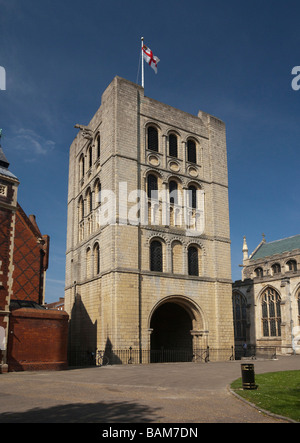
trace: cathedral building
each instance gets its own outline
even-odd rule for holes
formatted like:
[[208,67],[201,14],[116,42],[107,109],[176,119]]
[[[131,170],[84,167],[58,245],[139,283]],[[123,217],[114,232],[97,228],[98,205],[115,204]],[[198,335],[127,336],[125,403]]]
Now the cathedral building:
[[[105,350],[108,346],[113,350],[138,349],[142,351],[189,349],[191,355],[200,349],[226,350],[226,360],[234,343],[232,300],[226,135],[224,122],[202,111],[195,116],[144,96],[144,88],[119,77],[115,77],[102,96],[101,106],[87,126],[76,125],[79,131],[70,148],[69,171],[65,307],[70,316],[70,349],[73,354],[82,350]],[[141,351],[140,363],[144,358]]]
[[267,242],[264,235],[261,242],[250,256],[248,249],[246,238],[244,238],[243,251],[243,261],[242,280],[233,283],[233,305],[236,347],[245,342],[252,347],[264,350],[268,348],[272,349],[276,348],[276,352],[281,354],[300,353],[300,235],[290,237],[271,242]]

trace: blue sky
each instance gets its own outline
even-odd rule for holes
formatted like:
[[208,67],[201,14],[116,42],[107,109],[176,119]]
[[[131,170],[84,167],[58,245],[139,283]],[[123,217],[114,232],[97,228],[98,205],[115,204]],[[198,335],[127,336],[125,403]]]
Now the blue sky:
[[232,252],[232,279],[240,279],[243,236],[247,236],[249,250],[253,251],[265,233],[268,242],[300,233],[299,181],[300,91],[294,91],[291,86],[293,67],[300,65],[299,19],[300,5],[299,0],[226,0],[142,1],[130,0],[71,0],[0,0],[0,65],[6,69],[6,91],[0,91],[0,126],[3,130],[2,145],[11,164],[10,168],[20,179],[19,202],[27,214],[36,214],[41,233],[50,235],[50,265],[47,274],[46,301],[51,302],[64,295],[68,166],[69,147],[76,135],[75,123],[87,124],[100,105],[102,93],[116,74],[136,83],[139,63],[140,37],[145,36],[145,42],[161,60],[157,75],[149,68],[145,66],[145,95],[195,115],[201,110],[214,115],[226,122],[227,131],[230,213]]

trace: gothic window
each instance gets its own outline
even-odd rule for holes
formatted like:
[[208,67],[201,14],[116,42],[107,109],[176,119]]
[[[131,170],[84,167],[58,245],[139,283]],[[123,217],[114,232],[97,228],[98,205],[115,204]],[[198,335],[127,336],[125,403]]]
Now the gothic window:
[[254,272],[255,272],[255,276],[259,278],[259,277],[263,277],[263,270],[260,266],[259,268],[256,268]]
[[195,186],[191,185],[188,189],[189,193],[189,207],[196,209],[197,207],[197,190]]
[[294,260],[289,260],[287,263],[288,270],[291,271],[297,271],[297,262]]
[[191,276],[199,276],[199,265],[198,248],[195,246],[190,246],[188,249],[188,274]]
[[100,272],[100,248],[98,243],[97,242],[93,249],[94,261],[94,275],[98,275]]
[[89,164],[89,168],[93,167],[92,166],[92,148],[90,145],[88,152]]
[[87,192],[87,205],[88,213],[91,213],[93,208],[92,196],[92,192],[90,188],[89,188]]
[[152,271],[159,272],[163,272],[163,253],[162,244],[159,240],[155,240],[151,242],[150,247],[150,270]]
[[96,141],[97,155],[97,159],[99,159],[100,158],[101,144],[100,134],[98,134]]
[[152,151],[158,152],[158,132],[156,128],[152,126],[149,126],[148,129],[148,149]]
[[274,276],[275,275],[281,273],[281,267],[279,263],[274,263],[276,264],[273,264],[271,268],[272,268],[272,272]]
[[79,209],[79,221],[82,221],[84,218],[84,201],[82,197],[80,197],[79,202],[78,211]]
[[101,205],[101,184],[98,178],[95,183],[95,188],[94,186],[95,194],[95,207],[99,206],[100,203]]
[[169,137],[169,156],[176,157],[176,159],[178,155],[178,151],[177,136],[175,134],[170,134]]
[[85,172],[85,166],[84,155],[82,154],[79,161],[79,174],[81,180],[84,176]]
[[246,312],[247,304],[246,297],[239,293],[234,293],[233,296],[233,313],[234,327],[234,331],[235,339],[238,340],[242,341],[246,341],[246,329],[247,323],[246,318],[247,320]]
[[192,163],[196,163],[197,161],[196,156],[196,143],[192,140],[188,140],[187,145],[187,147],[188,161]]
[[153,198],[156,199],[157,199],[158,195],[157,190],[158,192],[158,180],[156,176],[152,174],[149,174],[147,180],[147,194],[149,199]]
[[263,293],[262,298],[262,321],[263,337],[281,337],[281,299],[279,294],[273,289],[267,287],[267,290]]
[[176,181],[170,181],[169,185],[170,203],[171,204],[177,204],[178,202],[178,185]]

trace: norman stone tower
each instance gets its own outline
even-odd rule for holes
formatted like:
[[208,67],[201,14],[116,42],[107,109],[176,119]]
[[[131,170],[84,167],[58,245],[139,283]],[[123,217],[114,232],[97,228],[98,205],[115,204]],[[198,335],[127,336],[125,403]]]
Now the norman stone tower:
[[162,349],[194,351],[208,347],[215,350],[226,349],[226,359],[234,342],[233,330],[227,160],[225,125],[221,120],[202,112],[194,116],[146,97],[143,88],[117,76],[103,93],[101,106],[87,126],[76,125],[80,130],[70,148],[65,308],[71,317],[70,332],[70,352],[110,348],[116,350],[132,348],[144,351]]

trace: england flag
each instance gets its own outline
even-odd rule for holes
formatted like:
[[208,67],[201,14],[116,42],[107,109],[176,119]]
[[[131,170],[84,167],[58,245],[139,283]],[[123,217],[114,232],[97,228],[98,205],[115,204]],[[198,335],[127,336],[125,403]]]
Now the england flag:
[[155,72],[157,75],[157,65],[160,60],[158,57],[154,56],[152,50],[145,45],[143,45],[142,49],[143,57],[146,62]]

